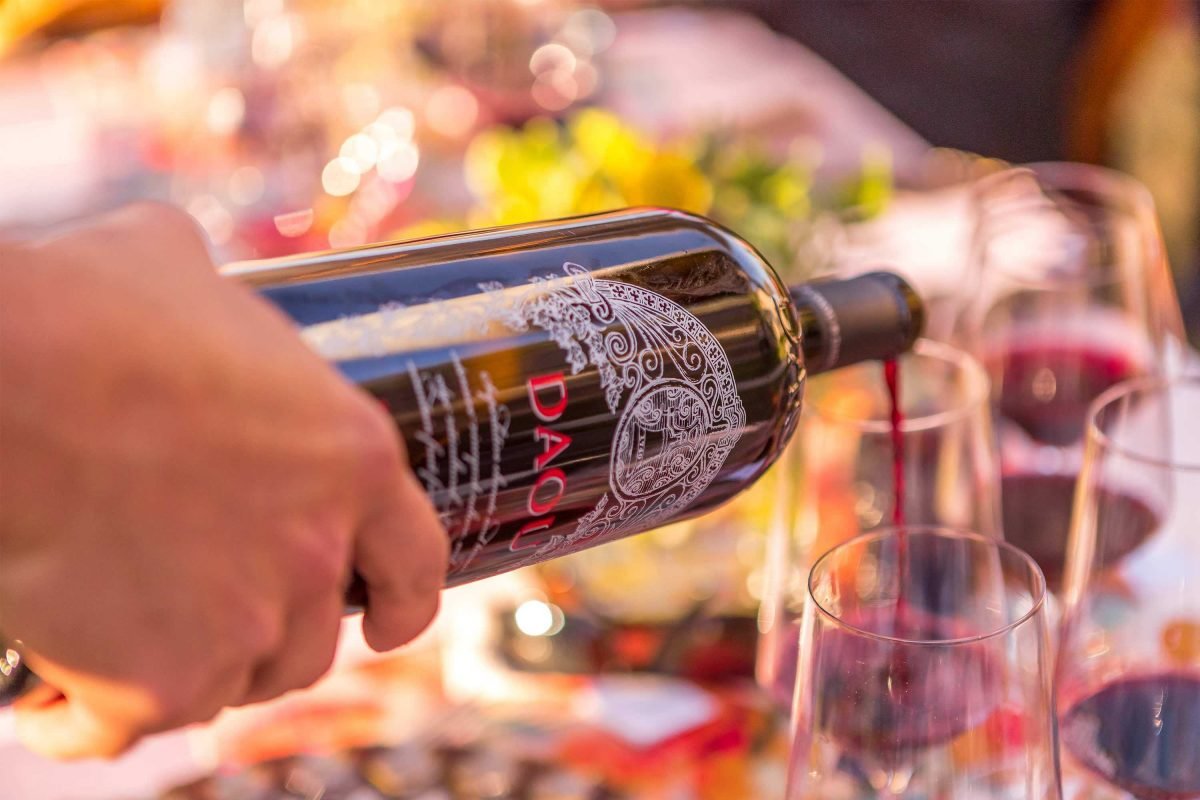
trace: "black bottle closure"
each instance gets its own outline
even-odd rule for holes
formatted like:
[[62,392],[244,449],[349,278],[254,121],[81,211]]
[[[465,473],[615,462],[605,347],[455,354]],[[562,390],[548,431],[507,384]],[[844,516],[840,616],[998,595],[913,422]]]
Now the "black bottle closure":
[[886,272],[871,272],[853,278],[821,280],[789,287],[789,292],[795,305],[802,336],[802,348],[809,373],[820,373],[868,360],[886,360],[910,349],[925,327],[924,305],[911,286],[897,275]]

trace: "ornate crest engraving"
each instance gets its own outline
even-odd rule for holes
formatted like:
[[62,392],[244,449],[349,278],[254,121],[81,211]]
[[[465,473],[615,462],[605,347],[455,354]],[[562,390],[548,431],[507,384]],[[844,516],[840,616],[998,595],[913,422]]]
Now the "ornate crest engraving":
[[613,538],[631,530],[650,528],[693,503],[712,482],[740,437],[746,418],[729,361],[719,341],[694,315],[662,295],[630,284],[594,278],[585,268],[568,262],[563,268],[570,279],[550,278],[540,282],[547,291],[535,292],[505,312],[505,321],[517,331],[535,327],[545,330],[563,350],[575,374],[590,364],[596,369],[610,410],[619,416],[612,443],[609,491],[591,512],[581,518],[572,534],[553,537],[532,556],[539,561],[562,549],[574,549],[585,540]]
[[618,418],[612,437],[609,490],[569,534],[553,536],[529,556],[528,562],[540,561],[595,539],[607,539],[664,522],[699,498],[715,478],[741,436],[746,419],[730,363],[719,341],[696,316],[664,296],[631,284],[597,278],[580,265],[567,262],[563,274],[538,278],[526,285],[480,284],[481,294],[412,306],[388,304],[374,313],[308,326],[302,334],[326,358],[337,360],[372,357],[430,347],[453,347],[459,342],[483,335],[542,330],[558,345],[572,374],[594,367],[609,410]]

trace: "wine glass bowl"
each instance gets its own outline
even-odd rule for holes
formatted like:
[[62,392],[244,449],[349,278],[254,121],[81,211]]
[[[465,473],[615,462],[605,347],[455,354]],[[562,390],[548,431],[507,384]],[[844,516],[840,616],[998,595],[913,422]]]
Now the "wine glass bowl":
[[[758,681],[783,709],[791,706],[800,616],[806,599],[808,570],[815,556],[860,533],[894,523],[897,501],[891,402],[880,365],[865,363],[810,380],[798,433],[781,466],[776,515],[769,528],[759,623]],[[977,361],[953,346],[920,339],[911,353],[899,358],[902,464],[904,516],[909,523],[959,527],[999,536],[998,465],[989,414],[987,377]]]
[[1075,506],[1064,587],[1064,613],[1057,670],[1057,710],[1069,780],[1102,797],[1172,800],[1200,799],[1200,526],[1200,378],[1134,380],[1107,391],[1093,406]]
[[960,328],[966,347],[981,360],[992,382],[992,403],[1002,462],[1002,513],[1006,538],[1034,555],[1053,590],[1059,589],[1088,405],[1105,390],[1128,379],[1165,374],[1173,363],[1184,338],[1151,198],[1139,183],[1114,171],[1080,164],[1035,164],[981,179],[975,193],[977,220],[973,242],[974,296]]
[[881,529],[849,540],[820,557],[811,570],[802,621],[794,709],[788,800],[835,797],[1058,798],[1051,696],[1049,643],[1044,607],[1045,585],[1039,569],[1025,553],[990,537],[946,528],[911,526]]
[[980,213],[974,246],[981,291],[970,334],[991,377],[998,414],[1038,442],[1062,446],[1080,441],[1088,405],[1101,392],[1124,379],[1153,370],[1159,360],[1157,327],[1150,318],[1153,275],[1142,214],[1121,196],[1127,190],[1112,176],[1078,165],[1041,165],[1038,169],[1022,168],[985,179],[979,191]]
[[[886,381],[887,367],[865,363],[833,373],[809,394],[799,446],[816,474],[804,481],[803,490],[819,511],[824,507],[836,522],[840,512],[852,511],[855,524],[834,539],[816,543],[818,553],[848,536],[898,522],[901,515],[909,523],[936,524],[968,528],[991,534],[998,530],[998,501],[993,489],[997,473],[990,418],[986,406],[988,383],[977,361],[952,346],[920,339],[911,352],[896,360],[900,392],[894,409]],[[831,485],[848,484],[849,492],[837,499],[825,490]],[[903,454],[899,475],[892,462],[898,445]],[[831,532],[824,524],[810,532],[815,538]]]

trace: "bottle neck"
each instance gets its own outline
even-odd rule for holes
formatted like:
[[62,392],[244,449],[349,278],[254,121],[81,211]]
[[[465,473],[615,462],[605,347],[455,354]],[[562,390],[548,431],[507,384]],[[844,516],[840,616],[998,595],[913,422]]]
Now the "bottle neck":
[[873,272],[847,279],[813,281],[789,288],[802,338],[802,349],[807,372],[820,373],[868,360],[885,360],[897,357],[910,349],[923,330],[925,319],[924,304],[911,286],[897,275],[884,272]]

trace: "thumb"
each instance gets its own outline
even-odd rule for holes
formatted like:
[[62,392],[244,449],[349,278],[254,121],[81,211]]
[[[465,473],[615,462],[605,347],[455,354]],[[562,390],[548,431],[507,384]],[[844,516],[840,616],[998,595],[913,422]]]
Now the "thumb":
[[430,501],[407,469],[402,469],[381,507],[362,524],[355,537],[355,568],[366,584],[367,600],[363,622],[364,637],[371,648],[381,652],[397,647],[418,635],[435,616],[439,603],[439,593],[444,583],[448,558],[447,536]]

